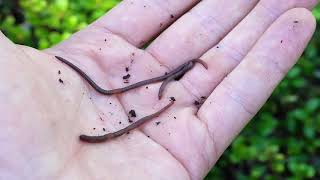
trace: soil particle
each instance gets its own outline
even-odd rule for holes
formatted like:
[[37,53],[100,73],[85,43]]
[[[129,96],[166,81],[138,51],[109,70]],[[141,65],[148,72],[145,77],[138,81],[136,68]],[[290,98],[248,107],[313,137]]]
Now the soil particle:
[[130,110],[129,113],[131,117],[136,117],[136,113],[135,110]]
[[124,81],[125,80],[129,79],[131,75],[130,74],[126,74],[128,75],[123,76]]

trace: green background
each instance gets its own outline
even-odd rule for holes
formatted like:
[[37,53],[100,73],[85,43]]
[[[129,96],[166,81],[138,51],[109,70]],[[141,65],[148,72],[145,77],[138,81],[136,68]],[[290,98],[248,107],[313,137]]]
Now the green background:
[[[267,179],[314,179],[320,176],[320,95],[320,51],[318,51],[320,40],[320,30],[317,29],[315,36],[297,65],[291,70],[286,78],[275,91],[267,103],[258,114],[233,143],[221,158],[215,167],[208,175],[206,179]],[[0,29],[14,42],[42,49],[49,47],[67,38],[74,32],[83,28],[117,4],[121,0],[0,0]],[[320,17],[320,6],[313,11],[319,23]]]

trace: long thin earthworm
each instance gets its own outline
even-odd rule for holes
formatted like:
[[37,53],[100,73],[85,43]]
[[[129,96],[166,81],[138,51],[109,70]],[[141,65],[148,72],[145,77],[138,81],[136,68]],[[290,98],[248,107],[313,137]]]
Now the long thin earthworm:
[[105,135],[97,136],[80,135],[79,138],[81,141],[89,143],[101,143],[106,141],[120,136],[131,131],[132,130],[137,128],[146,122],[154,118],[159,116],[159,115],[170,107],[174,104],[174,101],[171,101],[170,103],[160,110],[156,112],[155,113],[142,118],[130,125],[125,128],[115,132],[106,134]]
[[[102,88],[93,81],[88,75],[75,65],[63,58],[58,56],[55,56],[56,58],[70,67],[78,73],[98,92],[104,95],[120,94],[121,93],[140,87],[145,85],[154,83],[162,81],[169,78],[173,76],[177,73],[181,74],[181,73],[178,73],[183,70],[185,66],[186,66],[192,62],[197,62],[203,65],[206,69],[208,68],[207,64],[203,61],[199,59],[195,59],[187,62],[181,65],[167,74],[157,77],[141,81],[131,85],[121,88],[114,89],[110,90],[106,90]],[[184,71],[182,75],[186,73],[188,71]]]
[[70,67],[78,73],[79,73],[81,77],[82,77],[98,92],[104,95],[106,95],[119,94],[145,85],[154,83],[162,81],[166,79],[176,73],[180,71],[187,63],[181,65],[172,71],[162,76],[157,77],[141,81],[131,85],[121,88],[114,89],[110,90],[106,90],[102,88],[93,81],[88,75],[75,65],[63,58],[58,56],[55,56],[56,58]]

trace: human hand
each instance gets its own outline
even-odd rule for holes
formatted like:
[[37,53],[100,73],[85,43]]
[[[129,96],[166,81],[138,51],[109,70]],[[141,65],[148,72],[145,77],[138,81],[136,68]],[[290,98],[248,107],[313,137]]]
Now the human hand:
[[[105,16],[64,42],[43,52],[13,44],[1,34],[0,41],[1,80],[0,91],[1,130],[0,135],[0,179],[178,179],[202,179],[212,167],[226,148],[264,103],[278,83],[297,60],[313,33],[315,26],[314,19],[309,11],[301,8],[290,9],[296,7],[312,8],[316,4],[315,0],[265,0],[241,1],[227,0],[222,2],[217,0],[197,1],[150,1],[124,1]],[[149,85],[115,96],[103,96],[92,89],[77,73],[54,58],[55,54],[64,57],[80,67],[100,85],[107,89],[125,86],[122,77],[130,73],[129,84],[160,75],[191,59],[199,57],[209,64],[208,70],[199,65],[195,67],[180,80],[169,84],[161,101],[157,97],[160,83]],[[78,138],[80,134],[98,135],[117,130],[129,125],[127,114],[133,108],[137,114],[135,120],[153,113],[168,103],[171,95],[177,100],[173,106],[159,117],[127,135],[99,144],[89,144],[80,142]],[[164,29],[167,29],[144,50],[139,49]],[[194,105],[195,101],[202,101],[202,97],[208,97],[199,109]]]

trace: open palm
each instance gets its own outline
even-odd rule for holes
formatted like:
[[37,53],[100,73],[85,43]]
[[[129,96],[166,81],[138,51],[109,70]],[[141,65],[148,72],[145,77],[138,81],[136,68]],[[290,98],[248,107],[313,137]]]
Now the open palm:
[[[196,179],[202,179],[234,138],[265,102],[281,79],[295,63],[313,34],[315,23],[313,16],[306,8],[310,9],[316,4],[316,0],[223,0],[179,0],[173,1],[143,0],[125,0],[103,17],[85,29],[75,34],[69,39],[54,47],[43,52],[27,47],[15,45],[1,34],[0,41],[0,83],[0,179]],[[106,89],[122,87],[143,80],[162,75],[189,60],[195,58],[200,58],[209,64],[209,69],[197,65],[178,81],[171,82],[166,88],[162,101],[157,100],[160,83],[148,85],[119,95],[107,96],[98,93],[72,69],[55,59],[55,55],[66,58],[83,70],[98,84]],[[139,129],[107,142],[98,144],[87,144],[79,141],[79,134],[100,135],[121,129],[129,125],[128,114],[129,110],[135,110],[137,117],[129,119],[134,121],[159,110],[169,102],[169,97],[175,97],[176,103],[159,117],[147,123]],[[162,31],[162,33],[144,50],[138,48],[143,47]],[[125,82],[122,77],[128,74],[131,76]],[[197,102],[204,102],[199,109]]]

